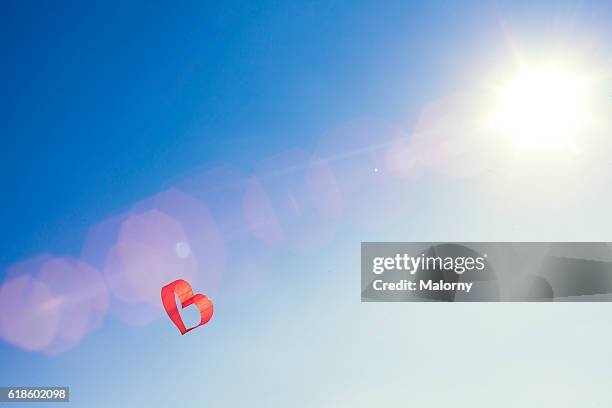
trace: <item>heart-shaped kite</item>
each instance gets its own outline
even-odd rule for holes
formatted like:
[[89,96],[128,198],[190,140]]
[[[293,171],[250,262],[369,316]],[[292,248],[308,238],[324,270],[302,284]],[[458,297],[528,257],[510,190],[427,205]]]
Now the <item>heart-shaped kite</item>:
[[[162,303],[168,315],[172,321],[178,328],[182,335],[200,326],[205,324],[211,319],[214,310],[212,302],[207,296],[200,294],[193,294],[192,287],[187,281],[179,279],[163,287],[161,290]],[[201,316],[200,323],[193,327],[187,329],[184,324],[180,315],[174,295],[178,295],[182,308],[195,304],[199,311]]]

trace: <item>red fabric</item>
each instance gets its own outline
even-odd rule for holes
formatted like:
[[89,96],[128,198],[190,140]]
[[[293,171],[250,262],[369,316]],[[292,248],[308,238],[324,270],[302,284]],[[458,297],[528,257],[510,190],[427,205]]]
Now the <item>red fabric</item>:
[[[161,296],[163,305],[168,315],[172,321],[178,328],[182,335],[194,329],[207,323],[212,317],[214,309],[211,301],[207,296],[200,294],[193,294],[192,287],[187,281],[179,279],[165,286],[161,290]],[[199,324],[190,328],[186,328],[180,315],[174,295],[178,295],[182,308],[185,308],[193,304],[199,309],[201,317]]]

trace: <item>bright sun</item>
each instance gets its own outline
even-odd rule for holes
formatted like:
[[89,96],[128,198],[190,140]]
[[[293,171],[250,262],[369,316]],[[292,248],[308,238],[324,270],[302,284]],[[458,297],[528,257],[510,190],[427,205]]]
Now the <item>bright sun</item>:
[[494,129],[508,136],[516,144],[529,147],[544,148],[567,147],[572,145],[575,137],[584,124],[586,111],[583,79],[560,66],[554,65],[544,65],[537,67],[523,67],[518,74],[504,85],[498,88],[497,102],[492,122]]

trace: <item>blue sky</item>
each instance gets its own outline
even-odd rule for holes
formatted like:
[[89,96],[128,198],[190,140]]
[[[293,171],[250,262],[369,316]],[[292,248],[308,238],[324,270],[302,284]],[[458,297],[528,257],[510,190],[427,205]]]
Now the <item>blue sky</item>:
[[2,233],[3,264],[54,244],[69,252],[80,242],[84,226],[156,190],[167,178],[209,161],[229,161],[247,169],[264,156],[291,146],[311,147],[323,131],[343,121],[365,114],[410,121],[416,115],[411,109],[442,93],[446,84],[460,85],[461,71],[470,68],[459,57],[462,49],[476,53],[483,27],[499,38],[491,4],[480,7],[392,2],[382,7],[374,1],[357,6],[345,1],[333,5],[317,2],[288,5],[273,2],[208,4],[199,2],[171,7],[142,3],[85,5],[77,2],[71,5],[11,4],[3,18],[3,76],[5,145],[2,164],[10,202],[2,220],[18,226]]
[[[0,217],[0,282],[12,264],[40,253],[79,257],[90,227],[114,216],[123,216],[136,203],[177,184],[178,188],[214,166],[230,166],[246,178],[261,171],[261,162],[289,149],[326,153],[321,141],[330,130],[364,117],[391,123],[409,136],[427,104],[459,92],[481,89],[488,70],[512,58],[513,44],[537,54],[543,50],[576,49],[589,38],[599,61],[609,57],[611,6],[605,2],[457,2],[349,1],[327,2],[183,2],[173,5],[144,2],[5,3],[0,18],[1,168],[4,205]],[[377,198],[361,197],[376,226],[358,223],[360,213],[341,215],[336,236],[313,254],[296,254],[284,247],[271,252],[270,259],[259,265],[260,242],[244,235],[230,245],[224,279],[237,285],[243,276],[231,268],[246,268],[251,255],[255,269],[268,268],[258,288],[241,299],[216,292],[216,314],[210,325],[180,338],[164,317],[147,326],[132,326],[108,316],[100,328],[74,348],[56,356],[24,351],[6,342],[0,342],[0,385],[70,384],[75,406],[138,406],[162,406],[191,399],[214,406],[293,406],[359,406],[382,398],[391,404],[411,397],[403,388],[411,383],[420,389],[413,397],[425,407],[435,377],[448,386],[466,384],[457,392],[459,404],[487,404],[490,398],[479,394],[482,372],[492,371],[503,379],[488,386],[495,391],[514,381],[536,400],[557,384],[571,384],[570,375],[582,375],[591,392],[585,397],[564,389],[554,391],[595,405],[606,390],[599,380],[611,370],[598,362],[610,354],[600,336],[611,334],[602,328],[605,309],[592,305],[545,311],[525,304],[510,310],[498,304],[484,311],[465,305],[446,315],[437,305],[421,313],[410,326],[396,323],[413,313],[412,305],[360,305],[357,249],[361,240],[494,239],[501,228],[515,239],[607,240],[607,223],[591,222],[608,212],[609,195],[597,195],[596,209],[588,213],[587,203],[571,201],[552,212],[564,215],[568,223],[499,217],[493,205],[481,205],[488,196],[466,199],[485,179],[425,178],[404,192],[413,212],[399,221],[378,210],[399,196],[384,195],[398,184],[385,183]],[[201,191],[185,190],[211,208],[214,219],[231,219],[229,208],[242,198],[244,184],[236,190],[226,186],[215,198]],[[505,201],[503,214],[543,210],[543,195],[536,205]],[[576,323],[593,343],[566,332],[565,313],[584,320]],[[455,355],[443,339],[450,335],[474,359]],[[415,359],[419,368],[404,370],[411,363],[400,356],[407,351],[424,350]],[[546,378],[543,389],[531,390],[527,384]],[[432,406],[444,406],[450,401],[436,395]],[[453,361],[446,374],[432,369]],[[459,211],[466,217],[451,221],[451,212]],[[522,373],[521,361],[531,366],[531,373]],[[559,362],[560,353],[567,358],[567,367]],[[306,308],[299,298],[313,301]],[[468,223],[473,229],[460,235]],[[359,157],[350,165],[359,168]]]

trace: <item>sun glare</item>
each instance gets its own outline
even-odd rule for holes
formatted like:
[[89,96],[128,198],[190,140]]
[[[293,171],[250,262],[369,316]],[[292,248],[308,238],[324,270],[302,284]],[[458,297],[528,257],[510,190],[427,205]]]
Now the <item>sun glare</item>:
[[586,112],[583,79],[560,66],[554,65],[544,65],[539,67],[523,67],[518,74],[504,85],[498,88],[497,101],[492,123],[493,128],[512,139],[513,143],[523,146],[542,148],[567,147],[572,146],[578,133],[584,125]]

